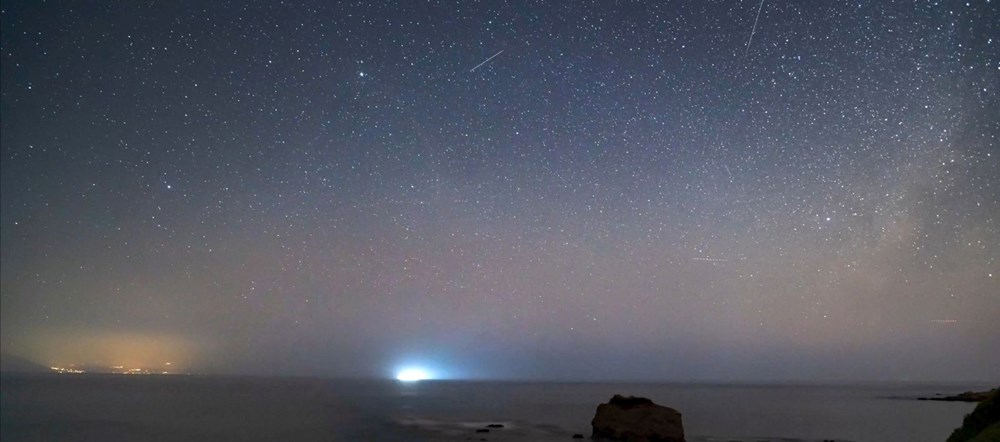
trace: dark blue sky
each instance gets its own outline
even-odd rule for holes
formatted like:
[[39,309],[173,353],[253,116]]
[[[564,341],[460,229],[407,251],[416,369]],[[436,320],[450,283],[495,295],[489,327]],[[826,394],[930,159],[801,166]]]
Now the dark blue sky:
[[992,2],[402,2],[122,3],[9,1],[2,5],[2,188],[0,289],[3,349],[46,363],[159,364],[168,359],[198,371],[379,376],[406,364],[425,364],[446,377],[685,380],[984,379],[995,376],[1000,342],[1000,137],[998,9]]

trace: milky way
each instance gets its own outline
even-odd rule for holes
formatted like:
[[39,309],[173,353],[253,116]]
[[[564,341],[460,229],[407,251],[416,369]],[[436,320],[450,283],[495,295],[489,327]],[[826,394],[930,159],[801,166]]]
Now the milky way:
[[996,2],[457,2],[311,2],[282,4],[5,2],[2,13],[2,313],[2,349],[44,362],[90,360],[113,363],[106,336],[178,342],[192,371],[386,377],[402,364],[422,364],[450,377],[690,380],[989,379],[1000,359],[1000,125],[1000,17]]

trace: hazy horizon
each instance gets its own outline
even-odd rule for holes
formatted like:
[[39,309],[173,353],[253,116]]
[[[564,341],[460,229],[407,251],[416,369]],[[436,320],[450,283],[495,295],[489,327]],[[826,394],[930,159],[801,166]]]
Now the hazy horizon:
[[[616,384],[649,385],[664,384],[690,385],[775,386],[847,386],[856,387],[868,384],[881,386],[904,385],[934,386],[977,386],[984,391],[995,387],[996,379],[988,377],[977,379],[920,379],[806,378],[655,378],[629,377],[621,378],[587,377],[575,378],[541,377],[464,377],[453,374],[446,377],[436,373],[434,377],[422,379],[418,382],[474,382],[495,383]],[[179,371],[164,373],[149,373],[148,376],[190,376],[277,379],[309,379],[339,381],[377,382],[384,381],[411,383],[398,379],[398,371],[389,371],[373,374],[333,374],[318,372],[280,372],[276,373],[245,371],[203,371],[193,368],[188,371]],[[90,376],[130,376],[125,374],[105,371],[87,371],[83,373],[58,373],[39,361],[30,360],[14,354],[4,353],[5,358],[13,357],[24,360],[36,366],[39,371],[18,369],[3,369],[3,373],[12,375]],[[88,367],[85,363],[83,367],[106,369],[113,367],[92,363]],[[938,393],[959,393],[958,390],[942,390]]]

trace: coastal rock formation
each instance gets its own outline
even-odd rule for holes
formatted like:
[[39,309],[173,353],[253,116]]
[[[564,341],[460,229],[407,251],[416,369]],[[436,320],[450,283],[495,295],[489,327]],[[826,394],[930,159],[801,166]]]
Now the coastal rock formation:
[[615,395],[609,402],[600,404],[591,423],[593,428],[592,439],[613,440],[631,442],[685,442],[681,413],[674,409],[653,403],[650,399],[638,397]]
[[920,397],[918,400],[947,401],[972,402],[980,402],[988,399],[991,395],[995,394],[997,390],[995,389],[990,391],[978,392],[969,391],[955,395],[947,396]]
[[1000,395],[997,388],[990,392],[988,397],[977,405],[973,412],[965,416],[962,426],[954,431],[947,440],[947,442],[988,442],[1000,440]]

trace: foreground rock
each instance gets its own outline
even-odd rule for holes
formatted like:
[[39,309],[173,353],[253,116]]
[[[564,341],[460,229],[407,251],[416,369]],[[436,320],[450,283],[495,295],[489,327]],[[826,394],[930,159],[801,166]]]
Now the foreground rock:
[[591,423],[593,428],[592,438],[597,439],[613,440],[631,442],[685,442],[681,414],[677,410],[653,403],[650,399],[638,397],[616,395],[607,403],[600,404]]
[[995,388],[986,399],[979,403],[972,413],[965,416],[962,426],[954,431],[947,440],[947,442],[995,442],[1000,440],[1000,396]]

